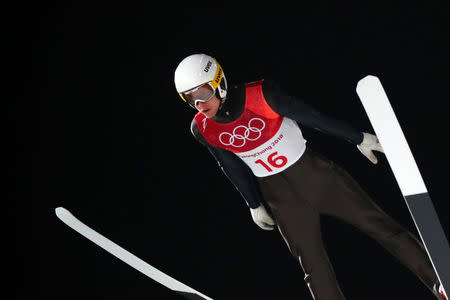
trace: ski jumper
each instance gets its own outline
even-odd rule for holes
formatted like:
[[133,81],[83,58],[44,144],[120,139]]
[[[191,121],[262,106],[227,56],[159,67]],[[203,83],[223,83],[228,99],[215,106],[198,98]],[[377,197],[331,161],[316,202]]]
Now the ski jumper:
[[344,123],[324,116],[300,100],[287,95],[280,91],[270,83],[260,81],[230,90],[226,101],[216,116],[211,119],[206,118],[200,113],[195,116],[191,126],[192,133],[213,155],[226,175],[241,193],[252,209],[262,204],[268,207],[274,218],[279,230],[292,254],[300,263],[305,275],[305,281],[314,300],[341,300],[345,298],[336,279],[335,273],[324,248],[320,225],[320,215],[325,214],[335,217],[358,228],[376,240],[410,270],[432,291],[434,285],[438,280],[423,246],[414,236],[378,207],[354,179],[343,169],[328,159],[306,147],[306,142],[297,123],[343,138],[357,145],[362,141],[361,133]]

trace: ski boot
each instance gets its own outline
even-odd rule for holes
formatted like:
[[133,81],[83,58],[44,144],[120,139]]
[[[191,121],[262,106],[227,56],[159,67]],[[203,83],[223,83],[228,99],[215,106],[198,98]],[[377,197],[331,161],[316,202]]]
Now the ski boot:
[[441,284],[438,281],[433,287],[433,292],[437,298],[437,299],[442,300],[449,300],[446,293],[443,288]]

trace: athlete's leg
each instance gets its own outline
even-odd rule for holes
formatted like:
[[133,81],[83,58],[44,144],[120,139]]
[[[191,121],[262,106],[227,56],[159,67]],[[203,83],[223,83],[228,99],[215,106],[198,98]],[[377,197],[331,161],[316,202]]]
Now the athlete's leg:
[[291,185],[283,175],[275,175],[260,180],[262,193],[277,223],[279,230],[288,246],[293,256],[298,259],[305,274],[305,280],[314,300],[341,300],[345,299],[337,282],[335,274],[323,244],[320,226],[320,218],[317,210],[312,207],[309,202],[302,199],[294,192]]
[[[369,196],[365,193],[357,182],[342,168],[328,161],[333,170],[334,169],[329,191],[329,197],[324,197],[318,205],[318,209],[323,213],[337,217],[355,226],[366,233],[377,241],[403,264],[407,267],[431,290],[433,290],[433,286],[438,280],[430,261],[423,246],[418,239],[384,212],[380,207],[373,202]],[[325,160],[322,158],[318,157],[318,159]]]

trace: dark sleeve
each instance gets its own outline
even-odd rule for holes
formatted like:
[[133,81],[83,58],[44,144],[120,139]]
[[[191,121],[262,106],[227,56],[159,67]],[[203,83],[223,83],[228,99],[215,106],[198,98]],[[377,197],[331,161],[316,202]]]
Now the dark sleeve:
[[263,83],[263,91],[265,99],[271,108],[278,114],[294,120],[303,125],[346,140],[351,143],[357,145],[361,143],[363,139],[363,134],[345,122],[326,116],[315,109],[310,105],[306,103],[297,97],[292,96],[286,93],[276,84],[272,81],[266,79]]
[[202,144],[206,147],[216,160],[220,168],[246,201],[248,207],[253,208],[259,207],[261,202],[261,195],[258,183],[254,175],[244,162],[233,153],[221,148],[211,146],[204,138],[199,131],[194,119],[191,124],[191,131],[194,137]]

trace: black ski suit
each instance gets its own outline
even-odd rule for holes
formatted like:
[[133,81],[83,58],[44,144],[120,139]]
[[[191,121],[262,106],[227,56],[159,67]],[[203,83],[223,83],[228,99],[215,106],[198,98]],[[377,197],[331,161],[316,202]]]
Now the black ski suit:
[[[345,298],[336,279],[334,271],[323,245],[319,215],[324,214],[336,217],[355,226],[372,237],[410,269],[432,291],[434,285],[438,280],[422,244],[409,232],[379,208],[346,171],[328,159],[312,151],[308,148],[300,159],[294,164],[280,173],[265,177],[255,177],[245,163],[233,153],[224,149],[211,146],[202,135],[193,120],[191,130],[195,138],[208,148],[225,174],[243,196],[250,208],[257,208],[262,202],[270,209],[280,232],[294,257],[299,260],[305,275],[305,280],[314,300],[341,300]],[[361,144],[363,137],[362,133],[343,122],[324,116],[301,100],[286,94],[274,83],[266,80],[262,86],[265,100],[275,112],[296,121],[300,126],[307,126],[344,139],[356,145]],[[245,86],[235,86],[229,89],[227,99],[212,120],[222,123],[228,123],[238,118],[244,109],[245,97]]]

